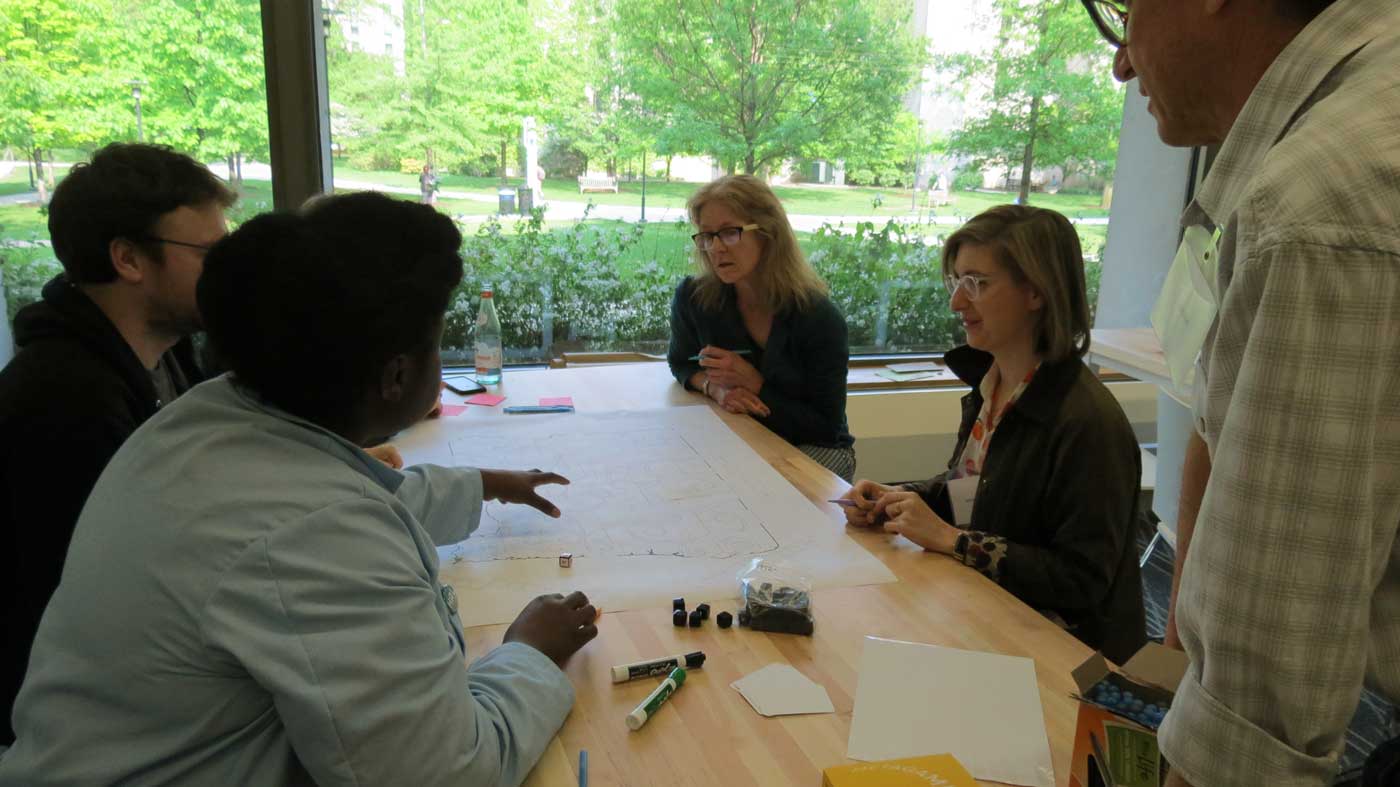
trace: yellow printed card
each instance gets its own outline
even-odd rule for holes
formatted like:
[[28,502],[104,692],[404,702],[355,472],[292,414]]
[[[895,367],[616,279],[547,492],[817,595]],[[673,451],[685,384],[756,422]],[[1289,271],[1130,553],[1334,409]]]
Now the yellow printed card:
[[928,756],[852,764],[827,768],[823,772],[823,787],[976,787],[973,778],[951,753]]

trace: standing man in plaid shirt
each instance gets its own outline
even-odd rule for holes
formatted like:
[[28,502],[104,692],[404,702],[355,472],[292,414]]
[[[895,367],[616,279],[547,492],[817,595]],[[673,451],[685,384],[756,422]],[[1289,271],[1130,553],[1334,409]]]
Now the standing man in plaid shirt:
[[1159,737],[1176,785],[1320,785],[1330,782],[1364,681],[1391,700],[1400,700],[1400,247],[1400,1],[1385,0],[1083,0],[1104,34],[1118,48],[1114,74],[1123,81],[1136,78],[1163,140],[1173,146],[1221,145],[1219,157],[1181,222],[1218,232],[1217,316],[1198,360],[1193,436],[1183,480],[1174,640],[1192,660]]

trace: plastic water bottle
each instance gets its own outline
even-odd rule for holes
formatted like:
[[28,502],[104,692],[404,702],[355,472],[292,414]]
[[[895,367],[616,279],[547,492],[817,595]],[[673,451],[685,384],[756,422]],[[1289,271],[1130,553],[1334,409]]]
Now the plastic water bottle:
[[495,308],[492,286],[486,285],[483,289],[476,319],[475,346],[475,369],[478,382],[484,385],[496,384],[501,381],[503,353],[501,325]]

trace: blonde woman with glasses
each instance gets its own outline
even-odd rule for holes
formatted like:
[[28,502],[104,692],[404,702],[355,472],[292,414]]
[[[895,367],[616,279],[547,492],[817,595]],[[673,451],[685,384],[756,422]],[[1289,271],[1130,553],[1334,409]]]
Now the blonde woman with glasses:
[[668,361],[674,376],[686,389],[711,398],[730,412],[748,414],[846,481],[854,477],[855,455],[845,413],[848,348],[845,319],[827,296],[827,286],[806,261],[779,200],[764,182],[747,174],[723,177],[700,188],[686,204],[697,231],[693,236],[697,273],[680,282],[673,301]]
[[1079,239],[1068,219],[1053,211],[1009,204],[988,210],[954,233],[944,246],[943,267],[952,308],[961,316],[968,343],[945,353],[946,364],[972,389],[963,399],[958,441],[946,471],[926,482],[893,487],[861,479],[845,496],[857,504],[846,510],[849,524],[881,527],[932,551],[950,555],[987,576],[1120,664],[1146,641],[1135,536],[1141,460],[1134,434],[1119,404],[1082,360],[1089,347],[1089,311]]

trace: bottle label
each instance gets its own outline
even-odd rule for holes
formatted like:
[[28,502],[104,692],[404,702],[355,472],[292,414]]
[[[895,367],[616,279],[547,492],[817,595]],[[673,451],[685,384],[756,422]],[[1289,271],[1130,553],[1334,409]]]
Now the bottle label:
[[478,346],[475,355],[475,367],[479,370],[493,370],[501,368],[502,356],[500,348],[490,348]]

